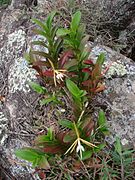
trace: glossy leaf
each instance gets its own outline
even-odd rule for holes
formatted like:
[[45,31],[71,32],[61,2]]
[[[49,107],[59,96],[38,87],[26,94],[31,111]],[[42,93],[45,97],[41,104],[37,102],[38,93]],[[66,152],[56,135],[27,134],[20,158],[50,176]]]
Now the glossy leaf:
[[57,98],[57,97],[53,95],[45,99],[40,100],[40,105],[44,105],[48,104],[52,102],[52,103],[57,104],[61,103]]
[[34,32],[37,34],[42,36],[46,38],[47,36],[46,32],[42,31],[44,30],[37,29],[33,29],[33,33]]
[[46,93],[46,89],[38,84],[33,82],[31,82],[29,83],[32,89],[37,92],[37,93],[42,94]]
[[118,154],[121,155],[122,151],[122,146],[119,138],[117,136],[116,138],[115,145],[115,149]]
[[106,122],[106,119],[105,114],[103,110],[100,110],[98,117],[98,125],[100,126],[104,126]]
[[32,41],[32,44],[37,45],[44,46],[42,47],[48,48],[47,44],[45,42],[41,41]]
[[98,56],[98,58],[96,62],[96,64],[103,65],[103,64],[105,60],[105,55],[106,54],[102,53]]
[[54,58],[58,59],[59,54],[62,48],[63,42],[63,40],[59,38],[55,41],[54,46]]
[[93,65],[93,61],[89,59],[87,60],[86,60],[82,63],[89,65]]
[[76,136],[74,132],[72,131],[71,131],[65,135],[63,139],[63,140],[65,143],[69,143],[73,142],[76,138]]
[[45,70],[42,72],[43,76],[52,77],[54,76],[54,74],[53,70]]
[[47,31],[47,29],[46,25],[39,20],[34,18],[33,17],[32,21],[42,28],[44,31]]
[[64,36],[70,33],[70,30],[62,28],[60,28],[61,29],[58,29],[56,34],[58,35],[56,36]]
[[98,130],[104,134],[105,135],[109,134],[109,133],[106,123],[107,122],[106,119],[104,111],[100,110],[97,123],[98,125]]
[[94,147],[93,151],[96,153],[100,152],[106,145],[107,144],[103,143],[98,145],[96,146],[98,147]]
[[45,154],[37,150],[30,148],[23,148],[15,151],[15,155],[20,158],[28,161],[31,162],[35,161],[35,159],[37,159],[44,155]]
[[57,25],[56,27],[55,25],[51,30],[51,37],[52,41],[55,41],[56,33],[58,29]]
[[44,57],[45,58],[47,58],[52,59],[50,55],[44,52],[40,51],[32,51],[33,54]]
[[87,151],[89,150],[82,152],[82,159],[83,161],[88,159],[91,158],[91,157],[93,153],[91,150]]
[[59,120],[58,123],[62,126],[70,129],[74,129],[73,123],[69,120],[63,119],[65,120]]
[[49,102],[54,102],[55,98],[54,100],[54,97],[50,97],[45,99],[40,100],[40,105],[45,105],[51,103]]
[[38,163],[38,167],[42,169],[50,169],[50,166],[48,162],[46,157],[44,156],[42,156]]
[[86,93],[86,92],[82,90],[80,90],[74,82],[69,79],[66,79],[66,85],[68,89],[74,97],[79,98],[87,94]]
[[73,32],[77,32],[75,31],[77,30],[80,23],[81,17],[81,13],[82,12],[78,11],[73,15],[71,23],[71,28]]
[[69,50],[69,51],[64,52],[60,58],[59,63],[60,61],[60,66],[62,69],[65,64],[69,59],[70,58],[74,57],[73,56],[73,52]]
[[48,29],[51,29],[53,19],[56,14],[56,11],[53,11],[48,17],[46,21],[46,22]]

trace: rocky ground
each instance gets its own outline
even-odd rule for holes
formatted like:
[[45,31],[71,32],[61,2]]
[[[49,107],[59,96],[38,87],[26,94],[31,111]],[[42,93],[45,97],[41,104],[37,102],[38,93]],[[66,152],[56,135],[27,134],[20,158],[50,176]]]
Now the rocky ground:
[[[30,166],[26,167],[24,162],[17,159],[14,154],[14,150],[21,147],[30,145],[33,139],[39,131],[50,125],[50,122],[53,126],[53,116],[51,114],[49,124],[47,117],[48,117],[49,109],[44,109],[40,107],[38,102],[40,98],[37,94],[33,92],[29,86],[29,81],[38,81],[34,71],[29,67],[23,55],[30,47],[30,42],[37,37],[31,32],[35,25],[30,21],[31,17],[38,17],[41,19],[45,17],[48,12],[46,7],[46,13],[43,12],[42,2],[38,7],[33,6],[29,9],[28,7],[22,8],[18,8],[12,5],[5,9],[1,9],[0,15],[1,19],[0,28],[0,158],[0,165],[3,173],[7,177],[4,179],[39,179],[33,173],[33,171]],[[109,48],[96,43],[88,43],[92,50],[90,58],[94,59],[102,52],[104,52],[106,56],[106,60],[104,67],[111,63],[112,65],[107,73],[105,77],[106,90],[97,96],[94,103],[95,112],[101,108],[103,108],[107,114],[109,127],[110,127],[111,135],[108,139],[108,141],[111,145],[114,141],[114,136],[116,135],[120,137],[124,146],[134,146],[135,138],[135,85],[135,63],[130,59]]]

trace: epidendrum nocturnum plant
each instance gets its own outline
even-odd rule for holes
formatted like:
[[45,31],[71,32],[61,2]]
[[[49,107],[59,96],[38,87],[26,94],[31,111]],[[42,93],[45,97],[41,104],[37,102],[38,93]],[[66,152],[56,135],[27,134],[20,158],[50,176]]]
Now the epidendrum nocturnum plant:
[[[100,110],[96,124],[93,120],[90,112],[88,106],[95,94],[104,90],[104,86],[102,82],[103,77],[102,70],[102,65],[104,61],[104,54],[100,55],[95,63],[89,59],[90,50],[87,46],[88,36],[85,35],[85,26],[80,23],[81,17],[80,11],[77,11],[72,17],[72,19],[69,28],[59,28],[56,21],[54,23],[55,17],[58,15],[55,11],[50,14],[45,22],[42,22],[36,19],[32,20],[41,28],[33,30],[35,33],[43,37],[43,40],[35,41],[32,42],[32,46],[29,52],[25,56],[32,68],[36,70],[38,74],[37,75],[42,78],[43,82],[42,86],[36,83],[31,82],[30,84],[33,89],[40,94],[46,95],[49,97],[41,99],[40,104],[44,105],[52,103],[55,105],[61,104],[59,97],[63,93],[70,102],[73,112],[70,112],[72,115],[70,119],[60,119],[58,122],[60,126],[60,131],[56,133],[52,127],[49,128],[47,134],[36,137],[33,147],[26,147],[16,151],[15,154],[19,157],[32,163],[34,167],[43,168],[45,169],[50,168],[50,164],[57,155],[61,156],[71,154],[76,158],[76,152],[79,153],[80,159],[85,161],[105,147],[105,143],[104,138],[108,131],[106,124],[106,120],[105,113],[101,110]],[[44,48],[42,51],[34,50],[36,44],[37,45]],[[45,87],[46,85],[52,87],[48,91]]]

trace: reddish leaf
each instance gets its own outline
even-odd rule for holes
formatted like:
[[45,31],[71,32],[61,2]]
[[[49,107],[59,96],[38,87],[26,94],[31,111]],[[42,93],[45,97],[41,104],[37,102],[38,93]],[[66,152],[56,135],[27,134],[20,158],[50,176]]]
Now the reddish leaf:
[[92,72],[91,76],[92,80],[100,79],[101,77],[101,66],[98,64],[96,64]]
[[90,118],[88,121],[89,121],[84,128],[83,128],[86,135],[88,138],[90,136],[92,131],[94,128],[94,120],[93,122]]
[[43,76],[52,77],[54,76],[54,74],[53,70],[46,70],[42,72]]
[[64,131],[66,132],[62,131],[64,132],[60,132],[56,134],[56,137],[58,141],[62,144],[64,144],[64,138],[68,133],[70,131]]
[[93,65],[93,61],[88,59],[89,60],[86,60],[82,63],[89,65]]
[[70,58],[74,57],[73,56],[73,52],[71,51],[68,51],[64,52],[59,61],[60,62],[60,66],[62,69],[65,64],[69,59]]
[[33,65],[36,66],[41,66],[50,67],[50,64],[49,63],[45,61],[38,60],[34,62]]
[[92,86],[93,83],[92,80],[87,80],[83,82],[82,81],[83,86]]
[[95,93],[97,93],[105,90],[105,85],[101,84],[100,86],[96,88]]
[[45,180],[46,178],[46,176],[45,171],[44,173],[41,169],[39,172],[38,170],[38,176],[39,176],[41,180]]
[[51,146],[47,146],[42,150],[46,153],[48,153],[55,154],[64,153],[65,151],[61,145],[51,145],[53,146],[49,145]]
[[39,66],[35,65],[33,65],[32,68],[36,70],[39,74],[41,77],[42,75],[42,70]]
[[83,67],[82,72],[86,72],[90,74],[91,76],[91,70],[88,68],[84,68]]
[[94,93],[95,93],[97,88],[91,88],[90,91]]

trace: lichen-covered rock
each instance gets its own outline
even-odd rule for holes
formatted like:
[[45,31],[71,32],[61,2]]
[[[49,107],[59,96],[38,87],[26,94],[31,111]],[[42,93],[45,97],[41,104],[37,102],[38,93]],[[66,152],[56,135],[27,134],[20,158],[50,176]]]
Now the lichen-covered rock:
[[[91,58],[96,59],[97,56],[102,52],[104,52],[106,59],[105,63],[104,64],[104,68],[108,66],[109,65],[111,65],[105,75],[106,90],[102,94],[101,96],[97,98],[101,104],[106,106],[106,112],[108,115],[108,123],[110,127],[110,130],[113,135],[114,136],[118,136],[121,138],[123,145],[131,144],[134,145],[135,137],[135,84],[135,63],[131,60],[107,47],[106,47],[98,45],[94,47],[93,46],[91,54]],[[110,143],[115,142],[113,136]]]
[[7,134],[6,133],[8,125],[8,122],[9,124],[7,117],[6,119],[4,112],[3,114],[1,107],[2,109],[2,105],[0,103],[0,145],[3,145],[5,141],[7,138]]
[[29,68],[28,65],[28,64],[24,58],[17,58],[19,59],[15,59],[15,63],[14,64],[13,63],[9,72],[8,83],[9,81],[9,92],[11,93],[15,93],[17,91],[30,92],[29,82],[33,81],[32,80],[32,79],[36,79],[35,72],[35,71]]

